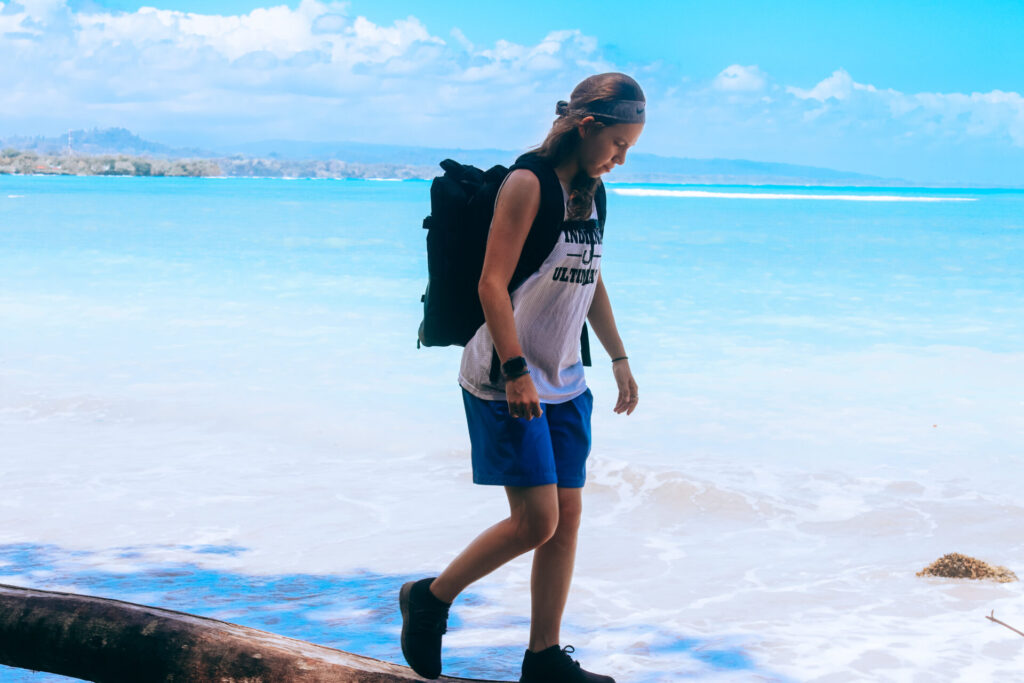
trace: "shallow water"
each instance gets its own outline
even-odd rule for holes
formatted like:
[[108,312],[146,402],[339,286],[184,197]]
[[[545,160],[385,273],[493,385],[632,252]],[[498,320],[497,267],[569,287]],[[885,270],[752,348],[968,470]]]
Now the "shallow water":
[[[396,608],[396,588],[415,575],[383,575],[365,571],[344,575],[291,574],[258,576],[204,566],[203,555],[237,556],[243,549],[228,547],[115,547],[102,554],[23,544],[0,547],[0,566],[29,586],[44,581],[69,592],[105,596],[116,595],[133,602],[207,616],[381,659],[399,661],[402,655],[395,645],[402,622]],[[460,596],[460,608],[448,625],[461,633],[454,645],[446,644],[445,670],[454,675],[484,678],[512,678],[507,663],[522,659],[522,645],[509,638],[509,632],[529,628],[527,619],[512,619],[488,598],[471,590]],[[643,644],[628,647],[625,651],[651,659],[694,659],[709,671],[736,674],[757,669],[747,653],[713,639],[681,638],[657,624],[646,625]],[[4,680],[41,680],[37,674],[6,668]],[[171,556],[200,558],[195,562],[166,562]],[[55,675],[53,680],[73,680]],[[584,628],[573,623],[568,629]]]
[[[954,550],[1021,571],[1019,471],[1024,448],[1024,193],[973,191],[611,186],[604,272],[641,391],[641,408],[628,418],[611,414],[615,390],[601,352],[587,375],[596,397],[592,454],[580,553],[562,641],[574,644],[584,664],[627,681],[911,681],[1012,679],[1024,664],[1024,639],[983,618],[990,612],[1021,629],[1024,617],[1020,586],[916,578],[914,572]],[[0,177],[0,583],[97,594],[205,614],[399,662],[393,594],[404,579],[437,571],[478,531],[504,514],[501,492],[469,483],[467,439],[457,385],[457,350],[414,348],[425,269],[421,229],[428,185],[420,182]],[[459,623],[446,638],[448,672],[512,678],[527,634],[529,562],[522,558],[474,586],[452,611]],[[903,201],[745,199],[748,193],[898,197]],[[0,681],[49,680],[3,668]],[[965,203],[904,201],[924,197],[974,199]]]

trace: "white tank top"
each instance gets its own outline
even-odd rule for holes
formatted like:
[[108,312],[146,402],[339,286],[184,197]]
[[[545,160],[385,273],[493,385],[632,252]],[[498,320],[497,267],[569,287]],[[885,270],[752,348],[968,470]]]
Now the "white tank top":
[[[541,402],[558,403],[569,401],[583,393],[587,388],[579,348],[582,329],[594,295],[602,253],[602,235],[598,225],[596,207],[592,206],[591,219],[569,221],[566,208],[558,242],[539,269],[519,286],[511,295],[517,335]],[[504,379],[499,376],[493,384],[490,379],[493,348],[493,341],[485,322],[464,348],[459,376],[459,384],[473,395],[485,400],[506,400]],[[563,198],[567,203],[568,193],[563,185]]]

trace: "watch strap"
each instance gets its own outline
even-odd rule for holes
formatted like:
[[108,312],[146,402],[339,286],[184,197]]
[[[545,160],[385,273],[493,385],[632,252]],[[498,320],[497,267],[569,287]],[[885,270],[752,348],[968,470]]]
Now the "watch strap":
[[501,366],[502,375],[507,381],[530,373],[525,357],[518,356],[511,358],[504,362]]

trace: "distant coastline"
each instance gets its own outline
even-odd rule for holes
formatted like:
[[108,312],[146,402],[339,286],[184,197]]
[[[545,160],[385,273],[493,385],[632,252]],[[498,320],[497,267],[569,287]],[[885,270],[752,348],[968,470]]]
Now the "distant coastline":
[[258,177],[301,178],[379,178],[396,179],[431,178],[439,173],[430,167],[382,163],[376,164],[355,163],[336,160],[316,160],[298,161],[244,157],[216,158],[175,159],[119,154],[39,154],[34,152],[7,149],[0,152],[0,174],[39,175],[168,177]]
[[[440,174],[439,161],[450,158],[485,169],[497,164],[510,165],[522,150],[434,148],[372,143],[270,140],[210,149],[172,147],[142,138],[123,128],[70,131],[58,137],[11,137],[0,140],[0,174],[163,177],[223,177],[399,180],[432,178]],[[663,184],[815,187],[940,188],[953,186],[909,181],[820,167],[740,159],[667,157],[641,152],[630,154],[629,163],[609,174],[608,182]],[[991,186],[970,184],[955,186],[959,188]]]
[[[206,177],[399,180],[432,179],[443,171],[437,166],[390,163],[367,163],[338,160],[296,160],[258,157],[168,158],[146,155],[114,154],[43,154],[6,148],[0,154],[0,175],[120,176],[125,177]],[[813,178],[797,178],[777,175],[691,174],[665,172],[629,173],[619,171],[607,179],[612,182],[669,184],[776,186],[834,186],[903,187],[911,184],[878,179],[874,182],[858,182],[847,177],[833,179]],[[465,162],[470,163],[478,160],[470,158]]]
[[[443,172],[437,166],[350,162],[338,160],[288,160],[269,158],[228,157],[224,158],[180,158],[176,159],[122,154],[42,154],[7,149],[0,152],[0,176],[13,175],[224,178],[338,179],[389,180],[429,180]],[[660,174],[655,173],[629,174],[618,172],[606,179],[609,183],[667,185],[776,187],[811,187],[897,189],[968,189],[972,188],[915,184],[904,181],[859,182],[848,178],[832,179],[765,176]],[[1011,191],[1015,188],[988,188]]]
[[[437,164],[447,157],[485,169],[496,164],[510,165],[523,150],[434,148],[392,144],[327,141],[269,140],[240,144],[224,144],[215,149],[171,146],[145,139],[124,128],[69,130],[66,135],[0,138],[0,174],[100,175],[123,176],[431,179],[442,172]],[[739,159],[702,159],[662,156],[641,152],[631,154],[629,164],[616,170],[607,178],[613,182],[678,184],[905,187],[913,184],[901,179],[887,178],[812,166]]]

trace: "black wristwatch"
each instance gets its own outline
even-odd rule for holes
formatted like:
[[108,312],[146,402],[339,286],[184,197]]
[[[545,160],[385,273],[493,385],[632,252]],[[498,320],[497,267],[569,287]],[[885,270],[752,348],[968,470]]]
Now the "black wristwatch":
[[525,357],[520,356],[509,359],[501,365],[502,374],[506,381],[514,379],[530,373]]

